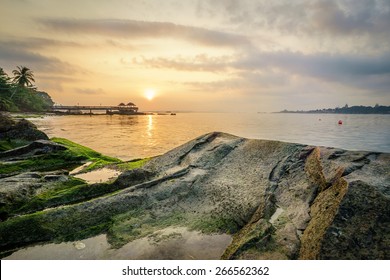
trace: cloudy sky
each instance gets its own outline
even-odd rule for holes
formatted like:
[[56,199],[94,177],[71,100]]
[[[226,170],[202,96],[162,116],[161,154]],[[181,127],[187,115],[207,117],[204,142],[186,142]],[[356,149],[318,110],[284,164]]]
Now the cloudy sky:
[[[298,0],[294,1],[284,0],[112,0],[1,0],[0,19],[0,65],[9,75],[19,64],[33,69],[38,88],[48,92],[57,103],[69,105],[77,104],[90,105],[115,105],[121,102],[134,102],[143,110],[254,111],[270,111],[325,108],[348,105],[390,105],[390,0]],[[152,90],[156,96],[150,101],[144,95]]]

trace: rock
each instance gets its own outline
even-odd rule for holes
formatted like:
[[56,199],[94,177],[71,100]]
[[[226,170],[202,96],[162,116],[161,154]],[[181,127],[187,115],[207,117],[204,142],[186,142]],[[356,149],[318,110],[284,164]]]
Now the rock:
[[[214,132],[199,137],[161,156],[152,159],[141,168],[125,172],[111,185],[112,193],[86,201],[46,210],[31,218],[26,216],[0,223],[0,248],[12,248],[22,244],[72,236],[77,240],[77,232],[84,233],[101,226],[108,235],[108,240],[118,246],[170,226],[183,226],[206,232],[230,233],[234,239],[221,256],[225,259],[389,259],[390,221],[390,154],[348,151],[338,149],[262,140],[250,140],[219,132]],[[94,184],[94,189],[105,185]]]
[[0,152],[0,159],[9,158],[15,158],[12,160],[23,158],[27,158],[36,155],[46,154],[57,151],[65,150],[68,149],[64,146],[47,140],[37,140],[25,146],[2,152]]
[[374,186],[362,181],[358,180],[349,183],[348,190],[344,198],[339,205],[338,210],[332,222],[326,230],[317,259],[360,259],[367,260],[390,259],[390,197]]
[[120,175],[119,176],[114,183],[115,185],[124,186],[130,186],[135,185],[149,180],[155,175],[153,172],[140,168],[136,168],[138,169],[129,170],[124,172]]
[[74,244],[74,246],[77,250],[81,250],[85,249],[86,246],[85,243],[78,241],[76,242],[74,242],[73,246]]
[[13,176],[9,176],[4,178],[0,178],[0,221],[8,218],[9,214],[15,210],[19,211],[22,206],[43,191],[46,191],[54,188],[64,182],[69,181],[69,176],[67,176],[65,171],[60,171],[56,172],[24,172]]
[[33,172],[27,172],[18,175],[4,178],[0,178],[0,205],[3,206],[14,204],[15,201],[23,201],[30,197],[34,194],[36,190],[42,187],[41,178],[41,174]]
[[[10,130],[14,127],[16,123],[10,116],[0,113],[0,133],[3,133],[4,133]],[[0,134],[0,138],[1,138],[1,134]]]
[[48,174],[50,175],[46,175],[42,178],[46,181],[51,182],[65,182],[69,180],[68,176],[64,175],[60,175]]
[[50,173],[32,172],[27,172],[12,176],[7,177],[3,178],[0,178],[0,200],[3,204],[6,200],[12,202],[17,197],[26,197],[31,195],[38,189],[46,185],[46,182],[62,182],[68,179],[66,175],[55,175]]
[[37,129],[37,127],[32,123],[24,119],[17,121],[14,120],[10,117],[6,115],[0,113],[0,140],[15,140],[15,139],[31,141],[40,140],[47,140],[49,139],[47,135],[41,131]]

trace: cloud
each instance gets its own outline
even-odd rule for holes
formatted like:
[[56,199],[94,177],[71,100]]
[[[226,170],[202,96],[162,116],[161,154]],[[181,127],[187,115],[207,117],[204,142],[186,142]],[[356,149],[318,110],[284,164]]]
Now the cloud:
[[110,37],[133,38],[173,38],[193,42],[201,45],[219,47],[227,46],[230,47],[246,45],[250,44],[249,40],[245,37],[241,35],[234,34],[196,27],[181,25],[168,22],[153,22],[130,20],[108,19],[40,19],[39,22],[48,29],[53,31],[60,32],[82,34],[91,34]]
[[238,1],[234,0],[216,1],[200,0],[197,9],[197,14],[202,17],[214,17],[219,16],[228,24],[232,26],[236,26],[244,32],[252,32],[261,28],[272,29],[281,31],[294,29],[301,25],[305,21],[301,19],[306,17],[306,12],[311,1],[280,1],[276,0],[272,1],[252,0],[242,0]]
[[373,35],[384,34],[390,34],[390,1],[379,1],[375,0],[369,1],[352,1],[348,0],[340,1],[326,1],[320,0],[315,2],[310,6],[312,11],[311,20],[314,28],[319,29],[332,34],[343,35],[369,34],[374,33]]
[[135,58],[130,62],[123,63],[161,69],[173,69],[177,71],[194,72],[209,72],[219,74],[221,79],[213,82],[188,82],[184,83],[191,91],[202,92],[240,92],[245,95],[254,95],[271,94],[277,96],[289,96],[299,94],[317,94],[326,95],[325,91],[334,95],[340,94],[339,89],[363,93],[368,96],[386,97],[390,95],[390,53],[374,55],[319,53],[307,54],[289,51],[268,52],[252,49],[252,52],[244,52],[226,56],[211,56],[204,54],[188,57],[179,56],[171,58],[165,57],[155,57],[149,58],[142,56]]
[[105,94],[106,92],[101,88],[74,88],[74,90],[76,93],[88,95],[96,95]]
[[[200,72],[227,73],[232,74],[244,81],[250,85],[255,84],[260,86],[269,88],[274,87],[276,88],[287,82],[295,76],[312,78],[330,83],[336,83],[348,86],[354,88],[359,88],[377,90],[390,90],[390,53],[375,55],[363,55],[322,53],[306,54],[298,52],[267,52],[256,50],[240,54],[215,57],[206,54],[202,54],[191,57],[178,56],[173,58],[159,57],[149,58],[142,56],[133,59],[131,65],[143,65],[150,68],[173,69],[179,71],[196,71]],[[245,87],[244,83],[240,83],[241,87]],[[121,61],[127,65],[130,63]]]
[[[12,71],[16,66],[21,65],[25,66],[31,69],[34,73],[37,86],[44,91],[55,92],[64,92],[65,84],[70,83],[74,84],[80,81],[80,78],[74,78],[76,77],[80,77],[90,73],[90,71],[61,60],[55,57],[48,57],[35,52],[30,51],[30,49],[35,49],[22,41],[14,45],[10,43],[0,44],[0,64],[10,76]],[[36,40],[37,45],[36,46],[38,51],[38,45],[44,42],[46,40]]]
[[[297,97],[295,102],[305,102],[306,98],[320,102],[328,94],[334,97],[349,96],[358,98],[362,96],[389,100],[390,88],[390,0],[298,0],[294,1],[234,0],[215,1],[211,0],[184,1],[170,0],[158,5],[159,9],[152,9],[157,6],[154,0],[140,0],[130,4],[125,1],[113,5],[96,3],[96,11],[74,13],[75,17],[88,15],[89,19],[77,18],[64,18],[64,14],[74,16],[71,12],[49,14],[54,18],[35,18],[31,25],[31,32],[23,38],[0,38],[0,65],[7,70],[21,64],[49,77],[42,80],[53,87],[63,78],[80,77],[82,83],[64,80],[63,91],[83,94],[88,99],[88,95],[105,94],[101,88],[87,88],[97,83],[85,81],[116,72],[117,79],[128,79],[129,75],[139,77],[139,83],[154,79],[160,73],[156,80],[171,79],[180,90],[184,86],[198,94],[209,94],[223,98],[224,93],[251,98],[270,96],[285,98]],[[121,19],[93,19],[97,16],[101,17],[103,10],[107,16],[120,15]],[[85,70],[80,67],[89,67],[94,75],[79,75]],[[81,8],[75,1],[73,9]],[[110,61],[110,65],[104,65],[102,60]],[[67,56],[70,60],[60,57],[59,53]],[[174,76],[174,71],[184,72]],[[127,15],[125,8],[132,8]],[[33,23],[41,24],[38,29]],[[143,18],[150,21],[135,20]],[[83,56],[79,53],[83,47]]]
[[5,40],[0,41],[0,44],[9,48],[25,50],[41,50],[45,48],[52,48],[75,47],[84,47],[80,44],[75,42],[55,40],[51,39],[36,37],[29,37],[31,38],[15,39],[10,39],[5,41]]
[[135,50],[146,49],[145,45],[139,46],[134,45],[130,43],[124,43],[112,39],[108,39],[103,42],[96,43],[90,42],[84,40],[82,43],[74,41],[57,40],[39,37],[20,38],[18,39],[12,37],[7,40],[2,39],[0,42],[1,45],[10,49],[18,49],[23,52],[30,52],[34,51],[41,52],[47,49],[55,49],[55,50],[67,48],[85,49],[86,48],[101,48],[103,44],[107,45],[108,47],[112,47],[129,51],[129,50],[133,51]]
[[342,83],[347,82],[352,84],[362,79],[374,76],[381,76],[389,78],[390,74],[390,54],[385,54],[374,56],[335,54],[320,53],[318,54],[305,54],[297,52],[256,52],[245,56],[238,60],[233,66],[244,71],[250,71],[262,69],[278,69],[289,73],[293,75],[299,75],[312,77],[333,82],[338,82]]
[[389,34],[390,30],[390,2],[381,0],[331,0],[263,1],[250,0],[234,1],[230,0],[217,3],[209,1],[203,3],[204,6],[208,3],[208,9],[221,9],[224,13],[230,23],[237,24],[243,24],[248,27],[260,28],[258,27],[268,28],[282,32],[289,32],[312,33],[316,30],[335,35],[350,35],[366,33],[384,33]]
[[145,49],[145,46],[136,46],[128,43],[124,43],[110,39],[106,40],[105,43],[109,46],[128,51],[135,51],[143,49]]
[[17,47],[13,47],[9,44],[0,44],[0,62],[4,68],[9,70],[13,69],[18,65],[24,65],[35,71],[47,73],[67,74],[82,73],[86,73],[87,71],[79,67],[63,61],[57,58],[53,57],[47,57],[40,54],[25,50],[21,46]]
[[[228,55],[217,57],[212,57],[206,54],[199,54],[192,57],[188,57],[178,56],[174,58],[159,57],[151,58],[147,58],[143,56],[136,58],[132,59],[132,64],[143,65],[147,67],[156,68],[174,69],[178,71],[187,71],[191,72],[195,71],[200,72],[224,72],[227,70],[234,60],[234,56],[228,56]],[[128,63],[122,60],[122,62],[128,64]]]
[[[258,51],[239,56],[221,66],[221,70],[228,69],[230,74],[219,80],[212,82],[189,82],[184,84],[192,91],[218,93],[229,92],[234,92],[239,95],[250,96],[272,96],[287,99],[294,96],[300,100],[315,100],[324,99],[337,101],[340,96],[351,99],[355,96],[369,96],[383,100],[390,97],[390,54],[386,54],[374,56],[335,54],[324,53],[316,54],[305,54],[297,52],[265,52]],[[167,62],[167,67],[171,67],[175,64]]]

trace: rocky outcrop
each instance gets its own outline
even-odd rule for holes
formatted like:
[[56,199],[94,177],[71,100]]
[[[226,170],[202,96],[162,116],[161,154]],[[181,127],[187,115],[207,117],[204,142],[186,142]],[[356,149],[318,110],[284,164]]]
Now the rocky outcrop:
[[4,140],[15,139],[30,141],[39,140],[48,140],[48,136],[37,128],[34,124],[24,119],[19,120],[17,121],[6,115],[0,113],[0,140]]
[[97,233],[96,229],[107,233],[109,241],[115,246],[120,246],[132,240],[153,234],[157,230],[171,226],[183,226],[209,233],[218,232],[232,234],[233,240],[221,257],[225,259],[389,259],[390,221],[390,154],[347,151],[333,148],[317,147],[274,141],[244,139],[224,133],[215,132],[202,136],[150,161],[142,168],[124,173],[112,184],[113,192],[97,198],[50,209],[36,214],[14,217],[0,224],[0,248],[13,248],[27,243],[54,240],[70,240]]
[[[166,176],[181,170],[188,170],[180,179],[185,182],[183,189],[193,188],[198,190],[197,197],[190,196],[181,203],[183,211],[194,211],[201,212],[201,216],[212,214],[226,220],[232,220],[235,227],[230,230],[235,233],[233,242],[225,251],[223,258],[314,259],[345,259],[390,258],[388,251],[390,232],[389,216],[390,196],[390,155],[366,152],[351,152],[333,148],[315,147],[271,141],[253,140],[244,139],[221,133],[211,133],[188,143],[168,153],[149,162],[144,168]],[[342,243],[345,251],[337,249]],[[168,187],[176,183],[164,184]]]
[[[43,189],[52,187],[54,183],[60,182],[64,182],[69,180],[65,171],[59,171],[57,172],[48,172],[44,173],[40,172],[27,172],[12,176],[0,179],[0,207],[1,207],[17,204],[21,207],[23,203],[27,203],[29,198],[30,198],[38,191]],[[0,221],[5,219],[6,215],[4,212],[0,211]]]
[[5,160],[16,160],[25,159],[33,156],[38,155],[46,154],[58,151],[63,151],[67,149],[65,146],[46,140],[37,140],[27,145],[6,151],[0,153],[0,159]]

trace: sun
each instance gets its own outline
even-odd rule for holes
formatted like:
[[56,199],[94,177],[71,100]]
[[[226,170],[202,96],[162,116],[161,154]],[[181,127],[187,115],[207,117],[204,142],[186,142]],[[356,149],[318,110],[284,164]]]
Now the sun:
[[150,101],[151,100],[155,97],[156,93],[157,92],[153,89],[146,89],[144,93],[145,97]]

